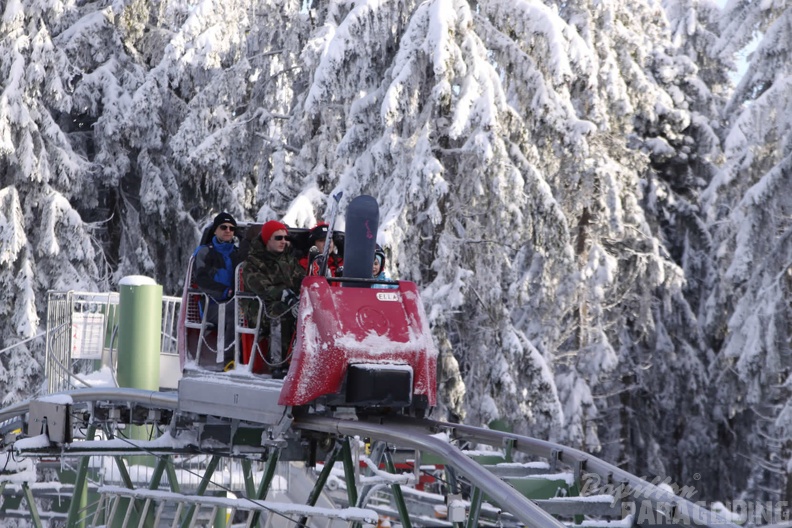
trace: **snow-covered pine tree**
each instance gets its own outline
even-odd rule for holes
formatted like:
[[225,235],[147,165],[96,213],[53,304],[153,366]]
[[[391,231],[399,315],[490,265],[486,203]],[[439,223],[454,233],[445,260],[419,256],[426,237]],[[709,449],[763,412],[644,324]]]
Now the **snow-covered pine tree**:
[[[93,290],[106,287],[107,272],[96,238],[100,226],[91,218],[82,218],[77,209],[89,210],[97,207],[96,173],[87,156],[86,120],[81,117],[83,109],[75,105],[72,88],[80,73],[79,66],[69,54],[69,46],[87,32],[98,46],[103,36],[92,27],[103,15],[88,16],[70,2],[24,3],[13,1],[5,3],[0,29],[0,265],[1,302],[0,349],[35,335],[41,329],[39,316],[43,313],[47,289]],[[4,390],[3,405],[33,395],[40,384],[43,342],[34,342],[30,346],[17,347],[0,359],[0,383]]]
[[[194,248],[204,221],[223,208],[244,220],[263,206],[284,210],[293,197],[277,185],[271,193],[269,184],[289,163],[278,158],[293,150],[278,130],[291,108],[292,82],[300,84],[295,60],[301,49],[300,39],[308,17],[300,12],[301,2],[192,2],[179,0],[154,5],[143,1],[84,3],[7,2],[2,25],[3,96],[0,100],[0,145],[4,192],[14,188],[26,220],[21,224],[33,251],[12,245],[4,249],[15,266],[17,281],[24,284],[25,261],[36,278],[36,304],[32,312],[43,313],[47,288],[108,289],[124,274],[147,274],[164,284],[166,293],[174,293],[182,284],[186,261]],[[8,223],[8,240],[17,240],[12,223]],[[260,21],[278,21],[276,30]]]
[[[689,62],[675,53],[658,6],[650,2],[561,2],[552,10],[530,2],[507,3],[479,2],[480,11],[501,35],[514,36],[504,40],[512,55],[532,63],[539,74],[529,78],[523,69],[511,68],[506,79],[510,91],[541,86],[539,96],[513,98],[520,114],[529,116],[534,142],[540,150],[540,168],[569,225],[567,248],[574,256],[577,272],[574,297],[560,297],[564,333],[551,345],[560,397],[564,405],[568,441],[592,450],[606,445],[605,456],[640,474],[668,473],[663,460],[678,453],[661,453],[661,445],[679,445],[663,435],[677,434],[680,418],[674,404],[686,402],[687,380],[667,366],[672,360],[690,366],[686,376],[703,380],[703,367],[697,355],[698,337],[685,335],[696,320],[683,295],[683,269],[672,260],[658,216],[678,214],[650,197],[649,178],[664,179],[663,160],[683,159],[692,142],[684,133],[690,125],[687,96],[676,84],[695,81]],[[496,59],[505,64],[504,54],[495,54]]]
[[707,327],[718,355],[712,369],[712,385],[718,389],[714,404],[721,448],[719,473],[722,497],[742,492],[743,498],[763,500],[790,500],[790,456],[792,441],[789,407],[792,321],[790,263],[792,259],[792,205],[789,175],[792,170],[792,55],[789,48],[792,8],[784,2],[750,2],[733,0],[723,10],[721,39],[718,47],[725,60],[733,60],[745,45],[761,34],[758,46],[749,57],[748,67],[727,106],[729,127],[725,142],[726,162],[705,193],[714,230],[714,255],[720,276],[708,300]]
[[[671,474],[683,482],[691,482],[697,473],[701,479],[695,484],[702,496],[717,498],[717,455],[709,447],[716,439],[708,397],[712,394],[704,369],[710,365],[713,356],[699,322],[705,312],[704,301],[717,276],[711,257],[713,245],[700,198],[701,191],[714,177],[723,159],[720,138],[723,132],[723,108],[732,85],[728,75],[729,62],[717,54],[720,9],[711,0],[664,0],[663,5],[668,18],[672,44],[666,53],[655,53],[653,75],[686,115],[683,124],[666,119],[646,124],[643,132],[652,167],[646,178],[644,206],[664,245],[684,273],[684,301],[676,300],[678,309],[666,316],[658,333],[671,339],[670,346],[687,351],[672,356],[680,361],[683,371],[691,373],[689,378],[674,376],[678,388],[665,391],[678,396],[665,401],[665,415],[672,420],[659,421],[658,430],[670,430],[674,433],[662,443]],[[678,414],[696,418],[681,421],[672,419]],[[669,325],[677,327],[669,333],[664,327]],[[663,350],[662,342],[658,342],[658,349]]]
[[292,84],[301,78],[295,63],[306,17],[299,14],[300,2],[222,2],[203,0],[198,2],[176,1],[156,5],[145,2],[134,2],[126,6],[119,18],[119,32],[138,65],[144,66],[125,98],[123,111],[117,115],[118,134],[106,136],[102,152],[108,160],[128,159],[116,172],[120,184],[110,190],[118,209],[119,224],[115,230],[119,256],[118,277],[140,269],[154,275],[171,292],[182,284],[185,265],[207,220],[222,209],[245,221],[259,210],[284,212],[300,185],[288,170],[291,148],[280,130],[291,109]]

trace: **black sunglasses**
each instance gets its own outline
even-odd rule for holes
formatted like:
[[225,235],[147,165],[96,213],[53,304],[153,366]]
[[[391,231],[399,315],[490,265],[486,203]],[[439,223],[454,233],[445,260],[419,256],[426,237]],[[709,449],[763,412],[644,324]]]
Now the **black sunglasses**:
[[220,225],[219,228],[224,231],[229,230],[233,232],[236,230],[236,227],[231,225]]
[[287,239],[287,236],[285,235],[274,235],[272,238],[277,241],[281,241]]

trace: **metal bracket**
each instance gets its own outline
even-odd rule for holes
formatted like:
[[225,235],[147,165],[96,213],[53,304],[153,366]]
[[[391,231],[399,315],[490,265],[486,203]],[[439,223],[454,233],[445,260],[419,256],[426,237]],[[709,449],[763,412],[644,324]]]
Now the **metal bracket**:
[[30,437],[45,434],[49,437],[50,442],[63,444],[72,442],[72,429],[70,417],[71,404],[49,402],[45,401],[34,401],[30,402],[29,412],[28,434]]

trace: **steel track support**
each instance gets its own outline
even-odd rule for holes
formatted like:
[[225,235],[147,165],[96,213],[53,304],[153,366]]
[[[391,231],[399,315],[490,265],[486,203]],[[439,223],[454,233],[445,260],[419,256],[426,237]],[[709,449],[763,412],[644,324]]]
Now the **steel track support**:
[[[219,463],[220,459],[220,455],[213,455],[208,464],[201,481],[196,490],[196,495],[203,496]],[[181,528],[189,528],[191,525],[197,509],[197,505],[191,505],[188,510],[186,515],[181,525]]]
[[[371,450],[370,456],[369,457],[375,465],[379,465],[383,457],[387,444],[384,442],[376,442]],[[369,495],[375,486],[372,484],[367,484],[362,487],[355,506],[360,508],[364,508],[370,498]],[[374,473],[370,469],[367,473]]]
[[473,486],[471,499],[470,502],[470,510],[468,515],[467,528],[477,528],[481,509],[482,499],[482,490],[477,486]]
[[[257,500],[265,500],[276,471],[276,469],[280,454],[280,449],[273,450],[268,458],[264,475],[260,483],[258,491],[252,496]],[[260,521],[261,512],[257,510],[252,512],[247,526],[256,526]],[[251,490],[253,485],[251,477]]]
[[114,459],[119,470],[120,475],[123,482],[126,487],[130,489],[134,489],[134,485],[132,481],[129,473],[126,467],[126,464],[121,456],[113,456]]
[[347,488],[348,502],[351,505],[356,504],[358,496],[357,489],[357,482],[355,476],[355,468],[353,463],[351,446],[349,437],[346,437],[343,442],[341,453],[344,469]]
[[168,480],[171,491],[175,493],[180,493],[180,486],[178,482],[178,478],[171,458],[169,456],[166,465],[165,470],[168,477]]
[[157,457],[157,463],[152,474],[151,481],[149,485],[149,490],[156,490],[160,485],[162,477],[170,461],[170,456],[161,455]]
[[[129,489],[135,489],[135,488],[123,457],[119,456],[113,456],[114,459],[118,468],[120,476],[125,486]],[[139,501],[135,499],[129,499],[129,514],[134,513],[139,516],[140,512]]]
[[449,490],[449,494],[460,494],[458,479],[456,469],[448,465],[445,465],[445,472]]
[[240,462],[242,470],[246,496],[249,497],[253,497],[255,492],[255,485],[253,481],[252,474],[252,466],[250,460],[244,459]]
[[[89,455],[81,458],[74,484],[74,494],[71,500],[67,516],[66,528],[76,528],[85,526],[84,520],[78,520],[78,516],[83,508],[87,506],[87,480],[88,466],[90,459]],[[97,425],[93,423],[88,426],[85,439],[89,441],[93,440],[97,429]]]
[[[332,450],[328,455],[323,468],[316,482],[314,487],[309,495],[307,503],[308,506],[315,506],[316,503],[336,461],[342,448],[340,443],[337,441]],[[298,528],[304,528],[308,520],[308,516],[302,516],[297,524]]]
[[513,452],[515,443],[515,439],[511,438],[504,438],[504,457],[506,462],[512,462]]
[[[401,523],[404,528],[411,528],[411,522],[404,498],[399,484],[392,484],[391,486],[394,497],[400,516]],[[392,454],[387,449],[384,454],[386,466],[388,471],[393,474],[396,474],[396,469],[394,464]]]
[[32,492],[29,487],[27,482],[23,482],[22,485],[23,492],[28,504],[28,508],[31,515],[31,519],[32,523],[35,528],[43,528],[41,521],[35,502]]
[[[376,442],[370,453],[370,458],[374,464],[378,466],[387,447],[386,442]],[[370,498],[370,494],[375,487],[373,484],[368,484],[363,486],[356,502],[355,507],[364,508]],[[352,526],[352,528],[362,528],[362,523],[356,521]],[[373,470],[368,470],[367,473],[373,473]]]

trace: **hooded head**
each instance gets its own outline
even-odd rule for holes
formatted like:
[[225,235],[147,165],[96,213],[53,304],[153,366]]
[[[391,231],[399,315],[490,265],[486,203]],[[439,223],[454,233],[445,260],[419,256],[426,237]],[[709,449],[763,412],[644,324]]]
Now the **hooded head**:
[[375,248],[375,260],[379,261],[379,265],[380,272],[384,270],[386,257],[385,253],[381,246],[378,243]]

